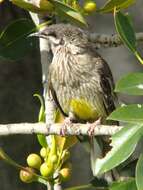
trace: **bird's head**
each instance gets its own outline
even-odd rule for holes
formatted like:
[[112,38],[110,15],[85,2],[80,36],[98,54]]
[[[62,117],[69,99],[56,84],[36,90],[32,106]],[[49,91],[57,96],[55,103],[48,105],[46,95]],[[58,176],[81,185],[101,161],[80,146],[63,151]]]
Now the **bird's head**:
[[[87,40],[86,34],[79,28],[70,24],[54,24],[50,26],[49,26],[37,33],[35,33],[35,36],[39,36],[41,38],[47,39],[51,45],[55,47],[59,45],[63,45],[70,44],[77,46],[79,46],[81,44],[86,42]],[[34,37],[34,34],[33,35]]]

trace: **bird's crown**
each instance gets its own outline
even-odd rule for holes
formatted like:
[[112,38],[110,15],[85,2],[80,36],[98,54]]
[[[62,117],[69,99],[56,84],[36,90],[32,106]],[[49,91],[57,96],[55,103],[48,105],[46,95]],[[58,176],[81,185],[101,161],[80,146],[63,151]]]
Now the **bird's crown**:
[[81,40],[86,41],[87,39],[85,32],[81,29],[80,28],[70,24],[54,24],[52,25],[47,27],[42,31],[40,31],[40,35],[38,36],[45,38],[47,38],[52,37],[57,39],[61,39],[65,41],[71,42],[78,41],[76,42],[80,41],[81,43]]

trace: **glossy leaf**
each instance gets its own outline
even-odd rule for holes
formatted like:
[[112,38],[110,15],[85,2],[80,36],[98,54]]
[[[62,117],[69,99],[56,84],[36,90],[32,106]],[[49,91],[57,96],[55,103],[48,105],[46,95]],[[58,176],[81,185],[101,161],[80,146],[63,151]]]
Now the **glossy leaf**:
[[115,7],[119,10],[120,9],[124,9],[128,7],[136,2],[136,0],[108,0],[104,6],[98,10],[98,11],[102,13],[106,13],[113,12],[113,11]]
[[129,16],[127,16],[119,11],[115,11],[114,17],[116,29],[121,39],[130,50],[134,53],[136,52],[136,39],[134,31],[131,23],[128,17]]
[[110,190],[137,190],[136,183],[135,184],[135,179],[133,178],[129,178],[128,180],[124,181],[117,182],[113,183],[109,189]]
[[143,64],[143,59],[138,51],[135,51],[134,54],[140,63]]
[[45,108],[44,101],[42,97],[43,96],[41,96],[38,94],[34,94],[34,97],[37,97],[39,100],[41,105],[39,113],[38,120],[40,122],[45,122]]
[[47,145],[46,136],[41,134],[38,134],[37,136],[39,144],[43,147],[47,147]]
[[115,91],[118,92],[125,93],[131,95],[143,95],[143,73],[132,73],[130,74],[129,74],[125,76],[118,81],[116,85]]
[[87,24],[84,18],[80,12],[74,9],[68,5],[62,2],[57,0],[54,0],[52,1],[55,6],[56,11],[60,17],[61,16],[64,20],[68,19],[69,21],[76,22],[79,24],[81,24],[85,26],[87,25]]
[[136,170],[136,179],[137,189],[139,190],[143,190],[143,154],[141,154],[137,163]]
[[136,123],[143,123],[143,105],[139,104],[134,104],[130,105],[126,105],[118,108],[114,111],[112,112],[108,118],[108,119],[112,120],[116,120],[125,122]]
[[16,21],[15,21],[7,26],[5,30],[0,34],[0,57],[7,59],[14,60],[20,59],[21,58],[27,54],[34,48],[37,46],[36,39],[34,38],[26,37],[35,30],[35,26],[33,22],[31,20],[27,19],[20,19]]
[[143,64],[143,59],[140,54],[137,50],[136,43],[136,37],[134,32],[133,27],[131,23],[131,20],[128,15],[125,15],[119,11],[118,12],[115,8],[114,13],[114,17],[116,29],[120,37],[123,42],[134,54],[141,64]]
[[37,6],[30,2],[23,0],[11,0],[12,3],[17,6],[26,10],[37,13],[43,13],[47,12],[51,11],[50,12],[54,10],[52,9],[54,9],[52,4],[48,1],[41,1],[41,4],[38,6]]
[[130,124],[122,129],[114,135],[112,136],[111,141],[112,139],[111,145],[112,149],[108,152],[104,158],[96,160],[94,173],[95,175],[99,175],[112,169],[120,164],[126,160],[133,152],[141,136],[141,134],[143,130],[143,124],[136,124],[132,125]]
[[[40,101],[41,106],[40,109],[38,118],[38,122],[45,122],[45,108],[44,103],[42,97],[38,94],[34,94],[34,96],[38,98]],[[47,143],[46,136],[42,134],[38,134],[37,136],[39,144],[43,147],[47,147]]]

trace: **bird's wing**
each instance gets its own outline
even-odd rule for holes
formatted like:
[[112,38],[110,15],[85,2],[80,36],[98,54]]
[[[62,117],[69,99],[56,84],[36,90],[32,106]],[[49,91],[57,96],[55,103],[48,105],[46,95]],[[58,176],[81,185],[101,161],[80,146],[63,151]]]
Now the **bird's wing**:
[[51,93],[54,101],[58,109],[59,109],[63,116],[67,117],[68,116],[63,110],[58,100],[57,95],[55,91],[51,82],[50,77],[49,78],[48,82],[49,80],[48,85],[48,89]]
[[[94,99],[94,106],[98,108],[99,108],[99,113],[104,116],[106,117],[107,116],[115,109],[115,103],[117,100],[116,95],[114,92],[114,83],[111,71],[108,65],[104,59],[96,52],[96,50],[92,44],[93,43],[86,43],[85,46],[84,51],[81,53],[84,55],[82,60],[82,56],[80,59],[81,62],[86,62],[87,60],[87,65],[86,69],[88,74],[88,80],[90,84],[91,85],[89,86],[94,85],[91,90],[92,94],[94,94],[95,98]],[[83,58],[85,57],[89,57],[87,59]],[[103,107],[104,105],[104,109]]]
[[107,114],[108,116],[115,108],[115,103],[117,100],[116,94],[114,92],[114,83],[111,71],[109,67],[106,62],[102,59],[101,60],[103,65],[100,69],[99,71],[100,73],[101,81],[100,79],[100,84],[101,88],[100,89],[102,94],[104,106]]

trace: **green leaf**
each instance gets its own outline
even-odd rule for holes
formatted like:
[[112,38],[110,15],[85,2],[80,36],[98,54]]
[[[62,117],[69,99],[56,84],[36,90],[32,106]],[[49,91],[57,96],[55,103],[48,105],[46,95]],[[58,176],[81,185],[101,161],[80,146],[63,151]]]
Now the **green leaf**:
[[143,154],[141,154],[137,163],[136,168],[136,179],[137,189],[139,190],[143,190]]
[[[45,122],[45,108],[44,104],[43,99],[39,94],[34,94],[34,96],[38,98],[40,101],[41,105],[39,113],[38,120],[40,122]],[[47,147],[47,143],[46,136],[41,134],[38,134],[37,136],[39,144],[43,147]]]
[[131,21],[131,20],[128,15],[126,15],[120,12],[121,11],[116,11],[116,8],[114,11],[114,17],[116,29],[120,37],[123,42],[134,54],[141,64],[143,64],[143,60],[139,52],[137,51],[136,38],[133,28]]
[[38,134],[37,137],[39,144],[43,147],[47,147],[48,145],[47,146],[46,136],[41,134]]
[[29,2],[27,2],[23,0],[11,0],[12,3],[17,6],[21,8],[25,9],[29,11],[36,12],[36,13],[41,11],[40,10],[37,6],[36,6],[33,4]]
[[42,97],[43,96],[41,96],[38,94],[34,94],[34,97],[37,97],[39,100],[41,105],[39,113],[38,120],[40,122],[45,122],[45,108],[44,101]]
[[[12,3],[19,7],[27,10],[32,12],[39,13],[52,12],[54,8],[53,9],[53,5],[48,1],[41,1],[39,5],[39,7],[35,5],[33,5],[35,4],[24,0],[11,0]],[[43,4],[41,7],[41,3],[43,2]]]
[[134,53],[134,54],[140,63],[143,64],[143,59],[138,51],[137,51],[135,52]]
[[143,105],[139,104],[134,104],[130,105],[126,105],[118,108],[114,111],[112,112],[108,118],[108,119],[112,120],[116,120],[125,122],[134,123],[143,123]]
[[114,8],[116,7],[117,10],[122,9],[124,9],[128,7],[136,2],[136,0],[108,0],[104,6],[98,10],[97,11],[102,13],[106,13],[113,12]]
[[121,39],[128,48],[134,53],[136,52],[136,37],[131,23],[128,17],[129,16],[127,16],[119,11],[115,11],[115,13],[114,17],[116,29]]
[[143,95],[143,73],[132,73],[130,74],[129,74],[125,76],[118,81],[116,85],[115,91],[118,92],[125,93],[131,95]]
[[113,183],[109,189],[110,190],[137,190],[136,183],[135,184],[135,180],[136,179],[132,178],[125,181],[122,181]]
[[26,37],[35,30],[35,26],[33,22],[31,20],[27,19],[20,19],[16,21],[15,21],[7,26],[4,31],[0,34],[0,57],[4,58],[5,59],[16,60],[21,58],[31,51],[31,50],[37,46],[36,39],[34,38]]
[[58,14],[60,16],[66,20],[66,19],[70,21],[78,23],[79,24],[83,24],[81,25],[87,26],[87,24],[84,18],[80,12],[74,9],[68,5],[62,2],[57,0],[53,0],[52,2],[55,6],[56,11]]
[[111,144],[112,148],[106,155],[105,157],[101,159],[97,159],[95,163],[95,167],[94,172],[95,175],[99,175],[112,169],[117,166],[123,162],[132,154],[135,149],[136,145],[139,140],[141,136],[141,132],[143,131],[143,124],[136,124],[132,125],[130,124],[122,129],[114,135],[111,137],[112,142]]

